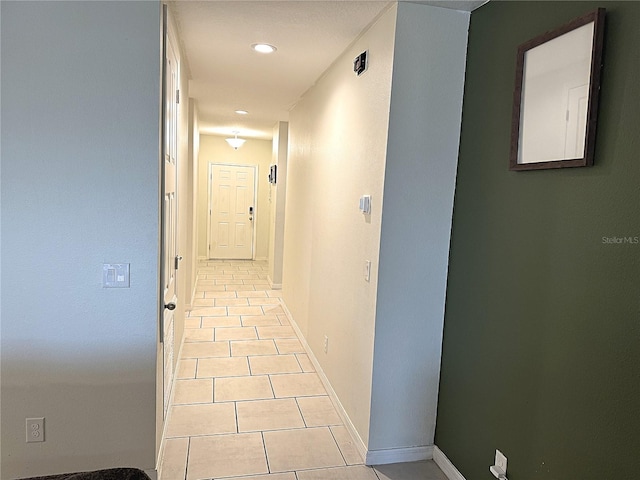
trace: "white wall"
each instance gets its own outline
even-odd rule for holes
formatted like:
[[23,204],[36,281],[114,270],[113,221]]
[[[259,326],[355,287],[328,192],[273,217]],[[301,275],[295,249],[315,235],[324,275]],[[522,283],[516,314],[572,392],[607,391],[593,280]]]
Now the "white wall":
[[[2,326],[2,447],[1,478],[11,478],[128,465],[151,470],[155,465],[155,360],[158,311],[158,258],[160,5],[149,2],[2,2],[2,127],[1,145],[2,167]],[[102,289],[102,264],[106,262],[131,263],[131,289]],[[25,417],[46,416],[46,442],[37,444],[25,444]]]
[[[374,266],[370,284],[365,281],[362,273],[365,259],[374,261],[378,258],[383,184],[390,97],[396,7],[390,9],[342,55],[290,113],[284,248],[283,289],[285,302],[326,374],[363,442],[368,440],[377,274],[377,266]],[[353,73],[353,58],[368,48],[370,57],[369,70],[359,78]],[[372,215],[368,218],[358,212],[359,196],[370,193],[373,203]],[[328,354],[323,353],[324,335],[329,337]]]
[[[433,441],[438,385],[449,240],[459,137],[469,14],[405,2],[393,6],[342,55],[290,113],[290,146],[287,184],[283,291],[285,301],[367,451],[367,463],[386,463],[429,457]],[[369,68],[359,79],[352,71],[354,57],[365,49],[369,51]],[[372,215],[364,217],[358,210],[358,198],[365,193],[372,196]],[[371,282],[367,283],[362,276],[365,260],[372,261]],[[323,348],[325,334],[329,340],[328,354]]]
[[409,3],[400,3],[398,9],[384,193],[374,351],[373,384],[369,446],[372,458],[376,451],[408,447],[433,445],[438,389],[450,233],[460,131],[469,13]]
[[277,166],[276,184],[269,184],[270,219],[269,232],[269,272],[268,277],[271,287],[277,289],[282,287],[284,240],[285,209],[288,151],[288,122],[278,122],[273,131],[272,164]]
[[200,135],[198,199],[198,256],[207,257],[208,174],[209,170],[209,163],[215,163],[245,165],[255,165],[258,183],[258,194],[255,219],[257,232],[256,233],[255,258],[264,260],[268,259],[270,211],[268,196],[269,192],[268,175],[272,152],[272,140],[247,139],[243,146],[235,150],[225,141],[225,137],[212,135]]
[[185,258],[185,266],[187,273],[187,285],[186,287],[188,298],[184,298],[187,304],[187,308],[191,307],[196,287],[197,267],[197,244],[198,234],[197,211],[198,187],[199,159],[199,144],[200,140],[199,129],[199,118],[197,105],[195,99],[189,99],[189,105],[188,134],[189,136],[188,165],[189,188],[186,194],[187,195],[189,224],[189,240],[190,258]]

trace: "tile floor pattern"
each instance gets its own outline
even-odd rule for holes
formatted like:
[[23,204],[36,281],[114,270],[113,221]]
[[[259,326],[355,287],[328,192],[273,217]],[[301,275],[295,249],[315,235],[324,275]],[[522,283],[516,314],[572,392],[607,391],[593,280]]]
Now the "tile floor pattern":
[[173,400],[167,425],[160,480],[382,480],[447,480],[433,461],[382,466],[373,468],[366,467],[295,333],[281,304],[281,292],[268,289],[266,261],[199,261],[197,297],[185,323],[185,333],[174,386]]

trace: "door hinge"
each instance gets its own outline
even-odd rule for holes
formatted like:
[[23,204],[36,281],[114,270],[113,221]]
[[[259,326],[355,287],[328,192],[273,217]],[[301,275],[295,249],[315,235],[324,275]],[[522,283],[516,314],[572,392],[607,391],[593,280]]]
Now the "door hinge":
[[178,90],[176,90],[176,104],[179,104],[180,102],[180,91]]
[[178,270],[179,266],[179,262],[181,261],[183,257],[179,255],[176,255],[175,258],[175,270]]

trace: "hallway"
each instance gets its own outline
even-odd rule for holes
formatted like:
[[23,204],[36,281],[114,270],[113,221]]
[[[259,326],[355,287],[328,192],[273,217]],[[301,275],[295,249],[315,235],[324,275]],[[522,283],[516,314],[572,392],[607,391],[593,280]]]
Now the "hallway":
[[165,449],[162,461],[161,480],[189,480],[234,478],[276,480],[442,480],[447,479],[433,462],[390,465],[373,468],[366,467],[333,405],[281,306],[280,291],[269,290],[266,261],[200,261],[198,271],[197,298],[186,320],[184,341],[176,375],[171,410],[166,429]]

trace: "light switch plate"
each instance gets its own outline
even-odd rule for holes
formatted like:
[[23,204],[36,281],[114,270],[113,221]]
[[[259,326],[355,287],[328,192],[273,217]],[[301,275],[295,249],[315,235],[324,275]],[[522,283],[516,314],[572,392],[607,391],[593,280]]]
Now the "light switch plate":
[[371,269],[371,261],[367,260],[366,259],[364,266],[363,272],[365,281],[369,282],[370,281]]
[[126,263],[121,263],[119,264],[103,264],[103,288],[130,288],[130,264]]

